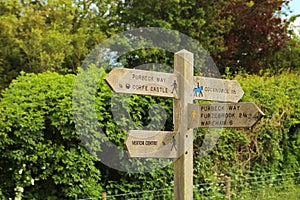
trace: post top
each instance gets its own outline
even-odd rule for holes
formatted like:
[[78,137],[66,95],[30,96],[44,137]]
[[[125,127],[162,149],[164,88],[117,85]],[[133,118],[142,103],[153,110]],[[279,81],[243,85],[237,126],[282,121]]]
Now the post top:
[[192,54],[192,53],[185,49],[183,49],[179,51],[174,54]]
[[179,51],[174,54],[177,55],[185,59],[185,60],[192,61],[193,59],[193,53],[188,51],[189,50],[183,49]]

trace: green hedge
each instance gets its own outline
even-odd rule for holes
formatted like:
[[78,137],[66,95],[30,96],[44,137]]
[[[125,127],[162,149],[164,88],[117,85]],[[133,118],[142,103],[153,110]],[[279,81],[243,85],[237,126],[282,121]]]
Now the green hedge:
[[[239,184],[238,180],[245,180],[249,179],[248,185],[251,185],[252,189],[258,188],[265,184],[273,184],[272,178],[292,180],[292,184],[299,185],[300,153],[300,89],[299,80],[300,70],[293,72],[284,72],[279,75],[273,75],[265,74],[261,76],[255,75],[249,75],[243,73],[231,78],[238,80],[245,93],[241,101],[246,102],[255,102],[261,108],[265,115],[253,128],[241,129],[224,129],[218,143],[208,155],[202,159],[199,155],[199,149],[204,136],[207,132],[204,130],[198,130],[198,135],[194,143],[195,147],[195,163],[194,170],[195,175],[194,184],[197,184],[226,181],[225,176],[229,176],[234,183],[236,190],[236,194],[247,188],[244,184]],[[219,187],[213,187],[207,195],[224,195],[225,190],[220,191]],[[288,172],[290,177],[285,176],[284,178],[275,174],[287,174]],[[253,177],[261,177],[258,182],[254,181]],[[275,179],[274,183],[278,184]],[[282,181],[280,184],[285,185]],[[200,185],[198,189],[202,189]],[[233,196],[235,191],[232,191]]]
[[26,74],[22,73],[18,78],[11,83],[10,87],[3,92],[3,97],[0,103],[0,151],[0,187],[3,197],[0,199],[5,199],[15,197],[23,197],[26,199],[73,199],[79,197],[87,197],[93,195],[100,195],[102,190],[100,183],[101,177],[100,171],[95,166],[96,159],[91,155],[81,146],[78,137],[75,133],[72,112],[72,103],[71,99],[74,80],[75,76],[71,75],[63,76],[55,73],[33,74]]
[[262,171],[276,172],[289,171],[297,171],[300,167],[300,133],[300,88],[299,79],[300,71],[296,71],[294,72],[284,72],[279,75],[272,75],[254,76],[256,75],[238,76],[237,78],[244,90],[245,94],[242,100],[256,102],[266,115],[261,121],[253,130],[257,135],[257,139],[250,141],[257,146],[255,150],[256,154],[253,158],[253,166],[255,170],[261,168]]
[[[48,72],[41,74],[21,74],[2,94],[0,105],[0,198],[6,199],[18,196],[27,199],[68,199],[93,197],[100,196],[103,190],[110,194],[116,194],[173,187],[173,164],[153,172],[135,174],[116,171],[105,166],[84,148],[79,137],[81,133],[76,132],[73,116],[72,103],[72,95],[75,79],[74,75],[62,75]],[[251,101],[256,103],[266,115],[255,127],[248,129],[223,129],[217,144],[207,156],[201,158],[200,147],[207,130],[197,130],[195,134],[194,151],[194,180],[195,186],[213,180],[218,181],[218,177],[225,175],[233,177],[249,177],[272,173],[294,172],[299,170],[300,154],[300,110],[299,72],[289,73],[285,72],[279,75],[273,76],[267,74],[262,76],[242,74],[233,77],[238,80],[245,92],[242,101],[247,102]],[[90,74],[91,79],[98,77],[96,92],[95,107],[99,124],[111,141],[119,146],[123,146],[127,130],[133,128],[140,128],[144,126],[151,130],[158,128],[147,124],[152,120],[161,121],[167,115],[166,125],[163,129],[168,130],[172,129],[172,99],[148,97],[134,95],[130,96],[117,96],[113,102],[111,100],[113,93],[104,81],[105,71],[93,69]],[[117,106],[125,103],[129,105],[117,120],[112,117],[112,112],[121,108]],[[164,108],[165,112],[162,113],[153,108],[151,115],[148,111],[152,104]],[[214,190],[207,194],[222,195],[222,191]],[[83,117],[77,126],[85,122]],[[126,112],[130,113],[131,120],[126,116]],[[93,89],[92,80],[90,87],[84,89]],[[95,142],[96,149],[101,150]],[[84,109],[76,111],[84,113]]]

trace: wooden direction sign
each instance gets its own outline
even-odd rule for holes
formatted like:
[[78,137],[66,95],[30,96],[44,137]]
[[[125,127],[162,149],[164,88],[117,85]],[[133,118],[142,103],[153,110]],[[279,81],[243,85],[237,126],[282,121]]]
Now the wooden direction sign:
[[204,128],[233,128],[252,127],[264,114],[254,103],[250,102],[244,102],[240,103],[229,103],[207,104],[188,104],[188,118],[189,116],[188,127],[191,128],[195,128],[199,127]]
[[[156,96],[178,98],[179,91],[178,90],[178,82],[176,74],[151,71],[133,69],[121,68],[113,68],[111,72],[107,76],[105,79],[115,92],[120,93],[136,94]],[[206,100],[220,101],[227,102],[238,102],[241,97],[243,96],[244,92],[236,80],[227,80],[214,78],[193,76],[193,85],[190,86],[193,88],[193,99]]]
[[237,102],[240,100],[244,93],[239,83],[235,80],[228,80],[213,78],[195,76],[194,75],[193,80],[194,85],[193,92],[194,99],[205,100],[209,100],[227,102]]
[[176,132],[168,131],[156,131],[136,130],[130,130],[126,139],[125,143],[130,157],[136,157],[149,158],[149,157],[156,158],[178,158],[178,148],[177,144],[178,140],[178,135]]
[[138,94],[145,95],[157,96],[166,97],[171,97],[178,98],[178,83],[177,78],[174,74],[159,72],[142,70],[122,68],[113,68],[111,72],[107,75],[105,79],[115,92],[120,93]]
[[[174,131],[157,131],[135,130],[129,131],[128,136],[125,142],[130,157],[157,158],[178,158],[174,164],[174,199],[178,199],[193,200],[193,133],[192,128],[227,128],[251,127],[265,114],[253,103],[236,103],[240,100],[244,93],[238,82],[234,80],[226,80],[213,78],[193,76],[193,54],[185,50],[181,50],[174,55],[174,69],[178,75],[168,73],[122,68],[113,68],[105,79],[115,92],[122,93],[147,95],[167,97],[175,98],[173,106],[173,115]],[[233,103],[199,104],[191,104],[195,100],[207,100],[227,102],[233,102]]]

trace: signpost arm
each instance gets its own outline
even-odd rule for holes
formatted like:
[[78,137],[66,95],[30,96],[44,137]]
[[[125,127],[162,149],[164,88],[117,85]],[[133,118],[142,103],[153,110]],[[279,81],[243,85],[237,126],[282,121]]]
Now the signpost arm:
[[175,161],[174,168],[174,194],[175,200],[193,200],[193,129],[188,129],[188,104],[193,102],[192,90],[193,72],[193,54],[185,50],[182,50],[174,54],[174,68],[175,72],[178,76],[178,83],[179,99],[174,99],[173,109],[173,113],[174,129],[179,135],[179,141],[175,142],[178,144],[178,152],[180,157]]

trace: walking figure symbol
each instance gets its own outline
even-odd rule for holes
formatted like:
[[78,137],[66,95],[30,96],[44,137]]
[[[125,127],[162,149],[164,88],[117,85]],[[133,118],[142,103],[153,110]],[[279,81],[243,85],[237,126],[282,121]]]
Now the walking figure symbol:
[[177,94],[177,83],[175,79],[172,85],[173,89],[172,87],[172,92],[170,93],[174,93],[174,90]]
[[203,88],[203,86],[200,86],[199,82],[197,82],[197,88],[196,86],[193,90],[194,92],[194,96],[199,97],[203,97],[203,92],[202,94]]
[[176,140],[174,136],[173,135],[172,141],[172,145],[171,150],[172,151],[174,147],[175,151],[177,151],[176,144]]

